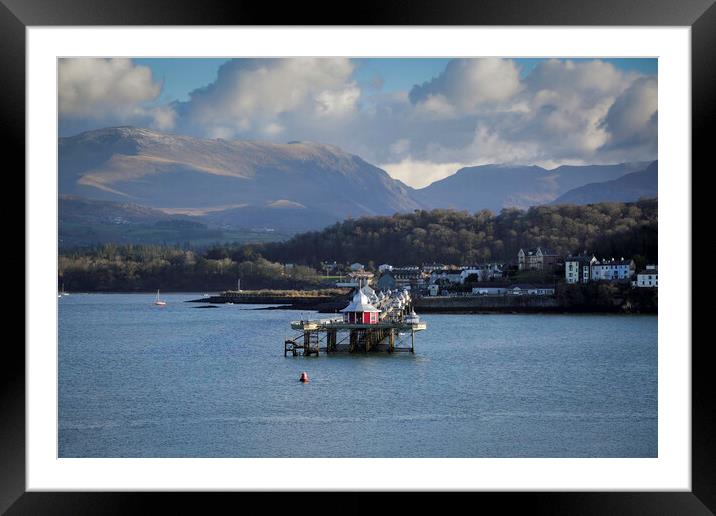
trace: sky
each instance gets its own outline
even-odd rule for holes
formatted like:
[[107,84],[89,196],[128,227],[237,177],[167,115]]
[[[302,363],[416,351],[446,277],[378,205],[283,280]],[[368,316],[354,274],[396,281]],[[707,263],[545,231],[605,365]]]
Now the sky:
[[657,159],[657,59],[495,58],[260,58],[252,59],[164,58],[73,58],[59,60],[59,136],[68,136],[96,128],[129,125],[204,138],[263,140],[281,143],[298,140],[336,145],[386,170],[391,176],[419,189],[464,167],[491,163],[539,165],[549,169],[564,164],[600,164]]

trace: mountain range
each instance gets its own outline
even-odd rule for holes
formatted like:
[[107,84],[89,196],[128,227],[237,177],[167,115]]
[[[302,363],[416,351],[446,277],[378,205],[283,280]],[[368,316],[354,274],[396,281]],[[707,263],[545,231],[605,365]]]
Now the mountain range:
[[531,206],[550,203],[559,197],[567,194],[573,189],[591,183],[599,183],[613,180],[646,167],[649,163],[640,162],[613,165],[563,166],[550,170],[537,166],[486,165],[462,168],[452,175],[415,192],[416,199],[433,207],[464,209],[471,211],[487,209],[497,212],[507,207],[527,208]]
[[658,162],[654,161],[642,170],[626,174],[616,179],[610,181],[590,183],[570,190],[556,199],[550,204],[590,204],[609,201],[629,202],[641,198],[658,198]]
[[418,209],[451,208],[473,211],[488,209],[497,212],[506,207],[526,208],[533,205],[568,202],[581,204],[607,200],[624,201],[657,196],[656,162],[627,163],[612,165],[564,166],[549,170],[536,166],[485,165],[465,168],[422,189],[414,189],[393,178],[385,171],[335,146],[309,142],[272,143],[252,141],[196,138],[131,127],[115,127],[90,131],[58,140],[58,165],[60,226],[70,223],[76,229],[82,225],[113,225],[150,224],[170,220],[196,221],[210,228],[277,231],[289,233],[320,228],[346,218],[407,212]]

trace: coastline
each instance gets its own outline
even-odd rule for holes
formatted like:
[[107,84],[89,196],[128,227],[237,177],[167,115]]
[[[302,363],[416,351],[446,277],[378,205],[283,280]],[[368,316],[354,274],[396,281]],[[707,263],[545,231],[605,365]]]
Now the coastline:
[[[638,309],[626,309],[623,304],[603,305],[578,305],[570,306],[559,303],[554,297],[486,296],[462,296],[434,298],[424,297],[415,299],[414,307],[417,313],[470,314],[493,314],[497,313],[512,314],[594,314],[657,315],[658,311]],[[224,304],[228,303],[243,304],[281,305],[262,309],[313,310],[323,313],[338,313],[349,301],[347,296],[339,296],[317,299],[317,296],[296,297],[276,296],[212,296],[188,301],[197,303]]]
[[[556,297],[548,296],[463,296],[447,297],[441,296],[429,297],[417,297],[413,305],[418,314],[613,314],[636,315],[658,315],[658,309],[654,310],[644,307],[626,305],[620,300],[616,300],[611,304],[591,304],[567,305],[559,302]],[[301,296],[271,295],[233,295],[216,294],[187,300],[182,302],[215,305],[232,303],[237,304],[275,305],[256,309],[263,310],[309,310],[321,313],[338,313],[349,301],[349,295],[305,295]],[[155,291],[96,291],[92,292],[67,292],[71,294],[121,294],[154,295]],[[169,294],[203,295],[199,291],[167,290],[161,292]]]

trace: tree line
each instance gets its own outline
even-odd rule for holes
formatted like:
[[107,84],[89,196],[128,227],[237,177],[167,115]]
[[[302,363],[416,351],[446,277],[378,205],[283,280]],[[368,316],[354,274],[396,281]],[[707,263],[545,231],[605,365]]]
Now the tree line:
[[315,270],[304,266],[286,267],[257,256],[250,260],[235,261],[227,257],[214,259],[207,256],[208,252],[198,252],[174,246],[146,245],[106,245],[65,253],[59,256],[59,284],[69,291],[102,291],[106,292],[121,291],[148,291],[157,289],[181,291],[206,291],[211,292],[235,289],[240,278],[242,289],[298,289],[313,288],[321,285],[321,278]]
[[213,291],[235,288],[238,277],[242,279],[242,288],[265,288],[290,289],[313,288],[325,284],[320,271],[322,262],[359,263],[372,266],[386,262],[396,266],[437,262],[449,265],[464,265],[494,261],[507,263],[516,261],[518,249],[540,246],[550,248],[560,255],[586,251],[601,257],[631,257],[642,263],[657,261],[658,233],[657,200],[643,200],[632,203],[604,203],[582,206],[570,205],[533,207],[527,210],[504,209],[498,215],[486,210],[475,213],[450,210],[417,210],[411,213],[346,220],[321,230],[300,234],[284,242],[256,244],[216,244],[200,250],[158,245],[109,245],[65,252],[59,258],[59,276],[66,289],[78,291],[144,291],[156,289],[175,290]]
[[583,206],[567,205],[533,207],[525,211],[517,209],[504,209],[497,215],[488,210],[473,213],[450,210],[418,210],[413,213],[381,217],[368,217],[340,222],[323,230],[298,235],[287,241],[251,247],[252,251],[274,261],[291,261],[316,267],[323,261],[388,263],[395,266],[437,262],[455,265],[465,265],[494,261],[515,262],[519,248],[548,247],[561,256],[584,251],[603,257],[641,257],[649,262],[657,260],[658,234],[658,204],[656,200],[643,200],[631,203],[603,203]]

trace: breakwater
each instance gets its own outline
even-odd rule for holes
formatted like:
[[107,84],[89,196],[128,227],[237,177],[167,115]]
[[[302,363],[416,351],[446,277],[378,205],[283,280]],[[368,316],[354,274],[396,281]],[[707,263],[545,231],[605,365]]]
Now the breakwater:
[[[413,306],[418,313],[451,313],[455,314],[468,313],[648,313],[653,314],[657,313],[656,306],[630,304],[621,299],[614,299],[608,303],[584,302],[577,304],[567,304],[552,296],[425,296],[413,298]],[[349,303],[351,297],[347,294],[318,296],[307,290],[303,295],[254,294],[250,295],[239,295],[225,294],[192,300],[190,301],[212,304],[223,304],[227,303],[242,304],[278,305],[283,309],[300,310],[313,310],[323,313],[337,313]]]
[[197,302],[213,304],[227,304],[229,303],[238,304],[281,305],[281,309],[310,310],[315,310],[326,313],[333,313],[345,307],[349,301],[349,297],[346,295],[322,296],[312,295],[308,293],[305,295],[291,295],[265,294],[245,295],[237,294],[224,294],[191,300],[188,302]]

